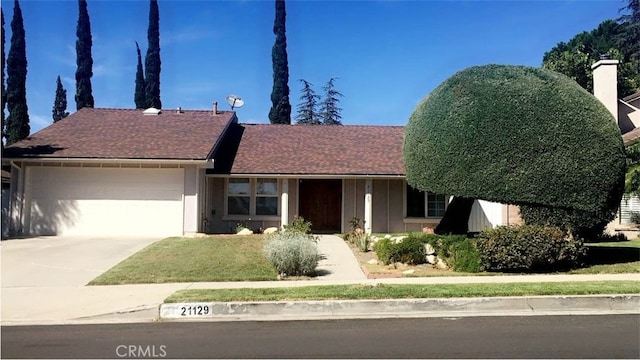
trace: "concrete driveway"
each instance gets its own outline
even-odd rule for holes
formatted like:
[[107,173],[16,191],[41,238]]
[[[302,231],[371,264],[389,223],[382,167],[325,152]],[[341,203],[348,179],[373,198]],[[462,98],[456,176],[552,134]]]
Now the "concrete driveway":
[[150,244],[161,239],[157,237],[142,238],[130,237],[100,237],[78,236],[50,236],[21,239],[4,240],[0,243],[2,288],[25,287],[57,287],[82,286],[126,258]]

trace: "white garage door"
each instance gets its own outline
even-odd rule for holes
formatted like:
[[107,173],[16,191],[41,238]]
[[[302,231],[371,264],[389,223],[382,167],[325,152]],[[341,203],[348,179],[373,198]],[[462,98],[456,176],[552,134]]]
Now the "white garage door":
[[27,175],[27,196],[29,227],[31,234],[45,235],[56,234],[101,235],[151,235],[156,236],[181,235],[183,228],[183,211],[184,169],[136,169],[102,168],[46,167],[29,167]]

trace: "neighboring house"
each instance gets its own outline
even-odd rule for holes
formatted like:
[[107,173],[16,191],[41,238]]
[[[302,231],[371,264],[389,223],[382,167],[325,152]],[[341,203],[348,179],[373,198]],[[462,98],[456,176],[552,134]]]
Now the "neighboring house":
[[[60,234],[107,235],[173,235],[234,232],[238,224],[264,228],[289,224],[297,214],[312,222],[314,231],[336,233],[348,231],[351,217],[363,219],[366,232],[420,231],[425,226],[436,226],[441,219],[449,200],[447,196],[424,193],[411,188],[406,184],[402,152],[404,127],[395,126],[320,126],[239,124],[235,112],[217,110],[216,105],[212,111],[176,111],[105,109],[85,108],[7,148],[1,161],[11,167],[10,228],[11,234],[49,235]],[[481,201],[475,203],[469,223],[471,231],[515,221],[517,208]]]
[[[615,118],[621,131],[623,141],[626,147],[640,141],[640,91],[621,99],[618,98],[617,89],[617,70],[618,60],[604,59],[592,64],[594,84],[594,94],[609,110]],[[613,230],[626,230],[630,221],[630,215],[632,211],[640,211],[640,200],[636,197],[631,197],[625,196],[622,201],[616,219],[610,224],[609,228]]]

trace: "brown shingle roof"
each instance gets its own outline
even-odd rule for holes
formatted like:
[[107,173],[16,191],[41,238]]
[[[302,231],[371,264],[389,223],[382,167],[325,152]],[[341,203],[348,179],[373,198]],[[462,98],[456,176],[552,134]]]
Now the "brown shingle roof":
[[166,110],[159,115],[143,115],[143,110],[119,109],[104,109],[84,108],[64,119],[47,127],[25,139],[6,148],[3,155],[7,158],[32,157],[43,158],[97,158],[120,159],[207,159],[226,127],[235,116],[235,112],[220,112],[214,116],[213,111],[184,111],[179,114],[175,111]]
[[402,151],[404,127],[396,126],[338,126],[306,125],[260,125],[234,124],[221,147],[227,158],[217,156],[214,171],[218,173],[245,174],[284,174],[337,175],[388,175],[393,176],[404,175],[404,171]]

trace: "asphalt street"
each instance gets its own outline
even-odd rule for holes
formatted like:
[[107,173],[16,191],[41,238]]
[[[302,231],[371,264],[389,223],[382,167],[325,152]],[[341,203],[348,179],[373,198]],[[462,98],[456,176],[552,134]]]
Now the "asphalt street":
[[640,358],[640,315],[595,315],[591,316],[558,316],[490,317],[347,320],[269,322],[179,322],[128,324],[41,326],[20,326],[2,327],[1,358],[8,358],[635,358]]

